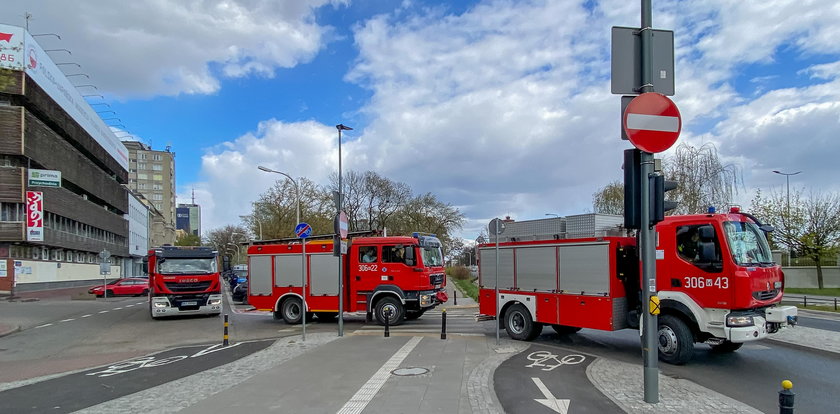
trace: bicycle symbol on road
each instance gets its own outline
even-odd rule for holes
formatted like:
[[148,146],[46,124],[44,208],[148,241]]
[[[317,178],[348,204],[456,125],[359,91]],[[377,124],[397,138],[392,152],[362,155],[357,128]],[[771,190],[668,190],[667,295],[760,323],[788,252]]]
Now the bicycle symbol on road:
[[576,365],[585,361],[585,356],[577,354],[566,355],[561,358],[558,354],[553,354],[547,351],[536,351],[528,355],[527,359],[534,362],[524,367],[541,367],[543,371],[551,371],[563,365]]

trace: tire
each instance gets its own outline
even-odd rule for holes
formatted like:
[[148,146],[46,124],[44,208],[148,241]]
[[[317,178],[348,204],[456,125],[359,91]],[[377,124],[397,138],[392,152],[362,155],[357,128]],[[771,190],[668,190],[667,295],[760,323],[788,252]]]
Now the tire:
[[316,313],[317,319],[321,322],[322,322],[326,323],[335,321],[337,314],[336,312],[318,312],[320,313]]
[[736,351],[742,347],[743,343],[736,343],[726,340],[722,343],[717,345],[711,345],[712,352],[717,353],[731,353]]
[[660,360],[675,365],[682,365],[689,361],[692,357],[694,352],[694,343],[693,336],[690,329],[682,320],[675,316],[671,315],[660,315],[658,319],[658,355]]
[[516,303],[506,311],[504,318],[504,326],[509,336],[513,339],[518,340],[531,341],[540,335],[543,325],[534,321],[533,320],[529,311],[524,305]]
[[576,333],[582,329],[579,327],[575,327],[562,325],[552,324],[551,326],[556,333],[562,336]]
[[408,320],[415,320],[421,317],[425,312],[425,310],[420,310],[422,311],[406,311],[406,314],[405,319]]
[[379,324],[384,326],[387,317],[385,313],[390,311],[390,317],[388,320],[390,326],[396,326],[402,324],[404,320],[405,312],[403,305],[398,299],[392,296],[386,296],[378,301],[375,306],[375,315]]
[[281,305],[280,313],[283,320],[288,324],[300,324],[304,313],[302,309],[302,302],[300,298],[294,297],[285,300]]
[[145,289],[139,294],[135,296],[144,296],[148,295],[149,291],[148,289]]
[[115,296],[112,290],[106,290],[105,295],[105,297],[115,297]]

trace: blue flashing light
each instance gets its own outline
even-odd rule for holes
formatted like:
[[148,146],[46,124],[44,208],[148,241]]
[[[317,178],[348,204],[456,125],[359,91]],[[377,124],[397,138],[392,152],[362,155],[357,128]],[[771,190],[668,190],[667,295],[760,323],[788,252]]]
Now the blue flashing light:
[[716,210],[714,206],[709,206],[708,209],[708,214],[715,214]]

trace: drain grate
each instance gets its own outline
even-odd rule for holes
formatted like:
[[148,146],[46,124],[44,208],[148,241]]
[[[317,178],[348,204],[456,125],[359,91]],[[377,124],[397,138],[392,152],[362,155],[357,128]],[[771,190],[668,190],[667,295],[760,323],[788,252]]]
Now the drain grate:
[[421,375],[429,372],[429,369],[424,368],[420,367],[409,367],[405,368],[399,368],[392,371],[391,372],[392,375],[403,376],[412,376]]

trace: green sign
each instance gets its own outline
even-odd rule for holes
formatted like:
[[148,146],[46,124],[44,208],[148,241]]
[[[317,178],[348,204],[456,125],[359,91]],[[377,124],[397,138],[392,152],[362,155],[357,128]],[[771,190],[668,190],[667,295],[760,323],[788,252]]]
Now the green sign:
[[61,171],[51,170],[29,169],[28,172],[28,185],[31,186],[57,187],[61,187]]

